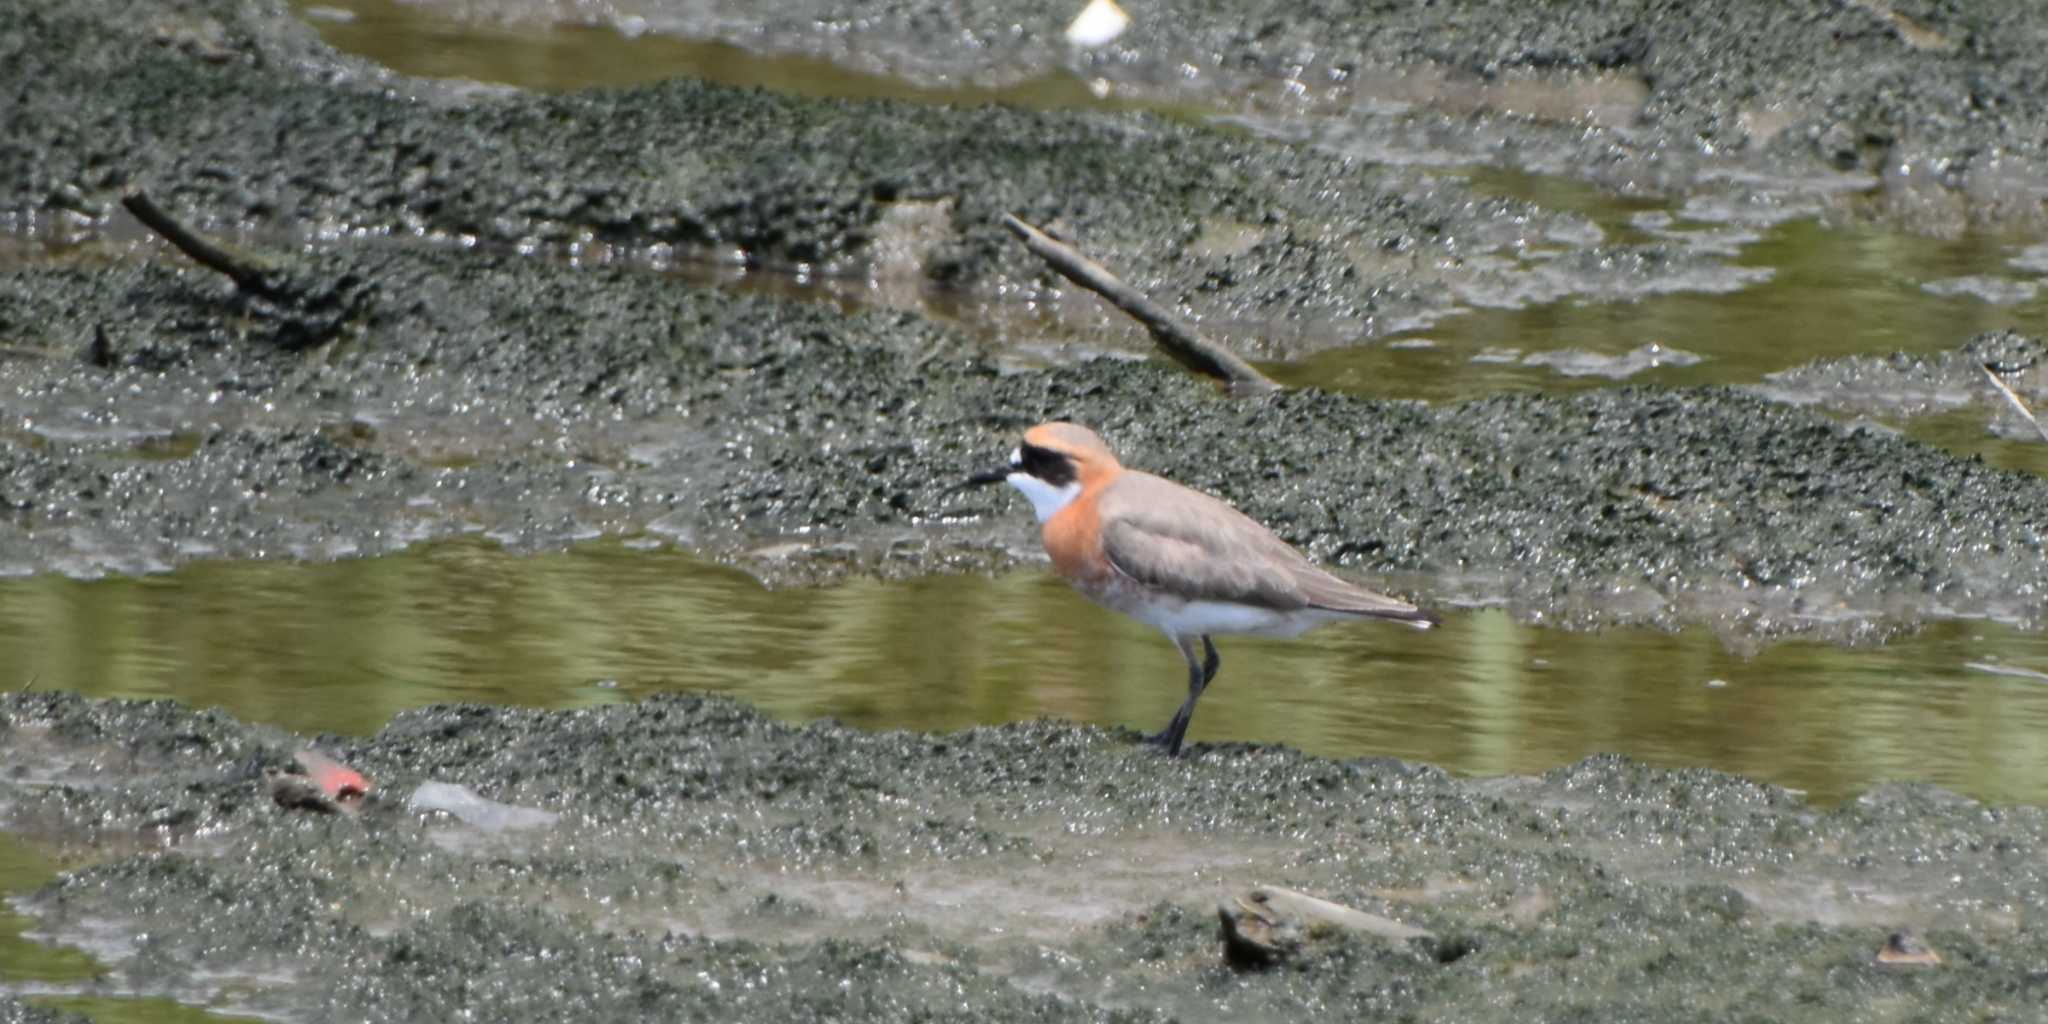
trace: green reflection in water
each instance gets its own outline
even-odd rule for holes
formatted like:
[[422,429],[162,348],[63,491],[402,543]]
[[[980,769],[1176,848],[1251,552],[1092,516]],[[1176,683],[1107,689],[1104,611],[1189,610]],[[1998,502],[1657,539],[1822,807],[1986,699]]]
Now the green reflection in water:
[[[1507,391],[1561,392],[1614,385],[1601,376],[1568,377],[1544,366],[1474,360],[1490,350],[1514,350],[1523,355],[1575,348],[1613,357],[1652,343],[1702,356],[1695,366],[1650,368],[1627,381],[1668,385],[1748,383],[1812,360],[1891,351],[1932,353],[1953,349],[1979,331],[2014,328],[2038,335],[2048,332],[2048,294],[2025,303],[2003,307],[1965,296],[1937,296],[1921,289],[1924,282],[1971,275],[2022,277],[2005,265],[2022,241],[1978,234],[1945,241],[1870,228],[1825,228],[1811,221],[1793,221],[1767,229],[1732,262],[1742,266],[1774,268],[1771,279],[1728,294],[1681,293],[1621,302],[1569,300],[1514,310],[1474,309],[1374,344],[1329,350],[1294,363],[1264,368],[1282,382],[1382,397],[1456,400]],[[1428,338],[1433,348],[1403,348],[1399,341]]]
[[[676,554],[601,544],[554,556],[516,557],[480,544],[453,544],[386,558],[312,566],[280,563],[204,563],[164,576],[84,582],[48,577],[0,582],[0,663],[40,686],[122,697],[170,697],[302,731],[373,732],[398,710],[449,700],[573,707],[677,690],[731,693],[789,721],[830,716],[863,728],[953,729],[1046,716],[1152,730],[1163,723],[1182,696],[1183,668],[1169,644],[1141,625],[1095,608],[1040,571],[769,592],[742,574]],[[1442,631],[1332,626],[1294,641],[1224,638],[1225,668],[1194,721],[1193,738],[1283,742],[1329,756],[1394,755],[1478,774],[1543,771],[1595,752],[1616,751],[1667,764],[1712,766],[1786,784],[1830,802],[1887,780],[1928,779],[1998,802],[2048,802],[2048,683],[1967,669],[1971,661],[2048,671],[2048,638],[1980,622],[1945,622],[1885,648],[1851,649],[1788,642],[1744,660],[1706,631],[1570,633],[1523,627],[1497,611],[1455,615]]]
[[[10,900],[27,894],[56,879],[61,866],[18,837],[0,831],[0,993],[90,990],[101,974],[101,965],[89,954],[74,947],[48,945],[26,937],[34,922],[13,909]],[[250,1019],[218,1014],[169,999],[87,995],[35,995],[26,1000],[37,1006],[78,1014],[102,1024],[192,1024]]]
[[[1979,456],[1988,464],[2001,469],[2048,476],[2048,445],[2037,439],[2016,415],[2003,408],[1988,408],[1983,405],[1973,405],[1915,418],[1904,423],[1904,432],[1911,438],[1966,456]],[[1995,419],[2020,432],[2010,437],[1992,433],[1988,424]],[[2038,417],[2048,410],[2034,410]]]
[[246,1016],[218,1014],[163,998],[97,997],[79,996],[38,998],[31,1001],[38,1005],[82,1015],[100,1024],[212,1024],[260,1019]]
[[607,26],[543,23],[540,19],[555,12],[534,12],[533,20],[503,24],[397,0],[293,0],[303,17],[311,11],[343,11],[346,20],[313,15],[308,18],[327,44],[413,77],[468,80],[550,92],[642,85],[673,78],[693,78],[728,86],[761,88],[803,97],[827,99],[895,99],[961,105],[1000,103],[1039,109],[1157,109],[1160,105],[1094,95],[1086,81],[1069,74],[1050,74],[998,88],[968,86],[924,87],[885,75],[865,73],[816,57],[764,55],[725,43],[651,32],[633,38]]
[[18,839],[0,831],[0,992],[10,985],[32,982],[57,985],[83,983],[94,977],[98,969],[91,957],[75,949],[47,946],[22,937],[30,921],[14,911],[9,900],[32,891],[55,878],[58,866]]
[[1507,168],[1476,166],[1446,170],[1443,175],[1460,180],[1478,194],[1521,200],[1552,211],[1575,213],[1588,219],[1603,231],[1607,244],[1636,244],[1655,240],[1635,228],[1631,219],[1639,213],[1669,209],[1673,204],[1666,199],[1638,196],[1626,196],[1579,179],[1555,175],[1545,175]]

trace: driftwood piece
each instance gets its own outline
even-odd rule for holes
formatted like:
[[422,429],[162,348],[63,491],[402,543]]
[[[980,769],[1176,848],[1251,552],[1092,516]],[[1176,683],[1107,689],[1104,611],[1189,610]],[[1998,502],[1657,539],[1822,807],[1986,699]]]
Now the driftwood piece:
[[1343,933],[1365,933],[1400,943],[1417,938],[1434,938],[1431,932],[1280,886],[1260,885],[1219,905],[1220,931],[1226,959],[1234,965],[1249,968],[1267,967],[1294,957],[1315,940]]
[[1280,390],[1280,386],[1224,347],[1199,335],[1193,328],[1083,254],[1012,214],[1005,214],[1003,224],[1031,251],[1067,279],[1100,295],[1144,326],[1162,350],[1184,367],[1223,382],[1233,394],[1259,394]]
[[[283,265],[274,266],[242,254],[202,236],[161,209],[139,188],[123,196],[122,205],[143,224],[192,260],[231,279],[248,312],[266,325],[268,342],[285,351],[303,351],[327,344],[371,313],[377,302],[378,285],[351,272],[328,276]],[[111,358],[111,349],[89,349],[88,360]]]
[[283,298],[278,284],[272,280],[267,269],[202,236],[173,218],[154,203],[143,190],[136,189],[123,196],[122,205],[143,224],[196,262],[229,277],[240,289],[268,299],[279,300]]
[[2048,441],[2048,428],[2044,426],[2028,408],[2015,391],[2001,379],[1989,364],[1980,364],[1980,368],[1988,379],[2014,409],[2031,425],[2044,441]]

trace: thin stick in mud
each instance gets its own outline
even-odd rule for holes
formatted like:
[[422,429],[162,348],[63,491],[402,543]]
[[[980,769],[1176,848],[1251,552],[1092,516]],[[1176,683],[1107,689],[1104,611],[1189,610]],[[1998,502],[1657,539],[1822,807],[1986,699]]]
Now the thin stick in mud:
[[239,288],[267,298],[278,299],[278,292],[263,268],[209,240],[179,222],[155,204],[142,189],[136,189],[122,196],[122,205],[143,224],[196,262],[231,278]]
[[1069,280],[1100,295],[1143,325],[1164,352],[1187,369],[1222,381],[1234,395],[1259,394],[1281,390],[1281,386],[1220,345],[1198,335],[1193,328],[1077,250],[1010,213],[1003,217],[1004,226],[1023,241],[1027,249]]
[[2025,420],[2031,424],[2044,441],[2048,441],[2048,430],[2027,407],[2017,394],[1999,376],[1989,364],[1980,364],[1980,369],[2011,405]]

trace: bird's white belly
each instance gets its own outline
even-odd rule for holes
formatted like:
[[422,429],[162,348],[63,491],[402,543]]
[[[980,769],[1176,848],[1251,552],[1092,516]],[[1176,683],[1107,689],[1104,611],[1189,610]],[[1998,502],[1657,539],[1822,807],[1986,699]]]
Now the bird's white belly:
[[1151,592],[1139,595],[1125,594],[1104,602],[1173,637],[1207,634],[1247,634],[1290,637],[1342,615],[1310,609],[1288,612],[1228,602],[1183,599]]

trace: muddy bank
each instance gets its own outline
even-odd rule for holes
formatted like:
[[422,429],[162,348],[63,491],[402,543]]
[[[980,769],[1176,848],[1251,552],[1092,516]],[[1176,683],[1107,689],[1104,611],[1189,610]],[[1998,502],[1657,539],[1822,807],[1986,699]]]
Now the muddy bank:
[[1612,245],[1585,219],[1301,146],[1146,115],[814,101],[680,80],[633,89],[550,96],[471,90],[391,76],[326,49],[278,3],[165,5],[157,0],[101,0],[8,15],[0,57],[21,70],[9,100],[16,127],[0,145],[0,216],[42,232],[89,235],[110,225],[121,189],[143,183],[169,208],[207,223],[330,240],[391,235],[600,260],[695,261],[899,280],[986,297],[1049,293],[1051,279],[1000,230],[1005,211],[1064,232],[1158,298],[1182,305],[1250,354],[1288,354],[1414,326],[1461,304],[1514,305],[1567,296],[1734,289],[1757,275],[1671,241]]
[[90,1019],[83,1016],[42,1007],[11,996],[0,995],[0,1021],[9,1024],[83,1024]]
[[1639,0],[1605,0],[1554,7],[1495,0],[1347,7],[1237,0],[1198,4],[1125,3],[1133,24],[1114,44],[1086,52],[1069,48],[1061,31],[1083,4],[1057,0],[979,8],[912,0],[884,5],[818,0],[764,10],[749,4],[664,3],[567,8],[545,1],[481,7],[451,0],[432,7],[457,19],[608,23],[630,36],[650,31],[724,40],[755,51],[802,54],[932,85],[997,84],[1068,72],[1111,83],[1120,93],[1288,116],[1304,111],[1344,121],[1343,144],[1395,160],[1485,162],[1584,177],[1631,191],[1685,192],[1707,183],[1745,178],[1812,198],[1882,186],[1862,208],[1933,228],[2040,215],[2048,112],[2040,86],[2048,69],[2048,14],[2025,0],[1962,4],[1873,0],[1805,5],[1729,0],[1675,6]]
[[2031,336],[2008,330],[1982,333],[1955,350],[1930,357],[1903,353],[1824,360],[1771,375],[1755,391],[1774,400],[1829,409],[1842,413],[1910,417],[1975,405],[1983,407],[1994,431],[2009,437],[2040,437],[2011,407],[2009,401],[1985,375],[1987,365],[2024,402],[2037,406],[2048,393],[2048,368],[2041,365],[2048,348]]
[[1506,604],[1536,621],[1577,624],[1709,622],[1735,633],[1876,636],[1932,613],[2036,622],[2048,564],[2041,550],[2048,483],[1729,389],[1614,389],[1568,397],[1512,395],[1435,408],[1305,391],[1237,402],[1166,366],[1104,359],[1042,371],[999,369],[966,336],[909,316],[731,294],[624,269],[578,271],[519,257],[355,247],[304,260],[307,270],[377,282],[376,298],[343,338],[309,354],[282,351],[216,275],[157,263],[9,271],[0,316],[24,352],[9,365],[9,407],[19,418],[0,442],[0,561],[12,571],[142,571],[198,557],[332,557],[388,551],[426,538],[479,532],[520,548],[551,548],[589,536],[648,533],[788,582],[815,582],[851,571],[900,574],[1037,559],[1024,504],[1006,491],[949,492],[1039,419],[1064,416],[1097,426],[1133,463],[1223,494],[1320,559],[1372,575],[1437,603]]
[[[1851,1022],[1903,1001],[1942,1021],[2043,1011],[2042,849],[2048,827],[2039,810],[1990,808],[1927,787],[1889,786],[1831,811],[1733,777],[1596,758],[1539,777],[1468,780],[1393,760],[1326,762],[1279,748],[1201,745],[1187,761],[1164,762],[1123,734],[1039,722],[949,735],[861,734],[834,725],[782,726],[728,701],[681,697],[555,714],[454,706],[402,714],[377,736],[330,746],[373,779],[376,796],[359,816],[281,810],[266,793],[260,770],[285,765],[300,738],[177,707],[28,694],[0,702],[0,734],[19,755],[0,789],[10,831],[88,863],[20,902],[38,934],[91,948],[110,968],[97,986],[304,1020],[522,1016],[546,1005],[583,1018],[904,1020],[932,1014],[978,1020],[1274,1020],[1330,1008],[1390,1017],[1514,1020],[1588,1013],[1662,1021],[1713,1019],[1722,1007]],[[1431,939],[1337,939],[1277,972],[1235,973],[1218,959],[1216,901],[1260,881],[1308,890],[1433,931]],[[560,817],[495,833],[405,803],[429,779]],[[1872,959],[1888,933],[1908,927],[1939,953],[1940,967],[1884,967]]]

